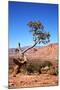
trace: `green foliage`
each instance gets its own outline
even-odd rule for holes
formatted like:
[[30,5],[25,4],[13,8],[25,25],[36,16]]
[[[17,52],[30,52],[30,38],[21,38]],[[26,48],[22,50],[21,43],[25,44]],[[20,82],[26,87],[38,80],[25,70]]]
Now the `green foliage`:
[[34,71],[35,69],[33,64],[29,64],[27,68],[27,71],[30,73],[34,73]]
[[32,63],[28,65],[27,68],[27,72],[30,73],[39,73],[40,75],[41,71],[41,67],[40,63]]
[[42,72],[42,68],[45,68],[46,66],[51,67],[52,65],[53,64],[49,61],[43,61],[45,62],[37,63],[32,63],[28,65],[26,70],[27,70],[28,73],[37,73],[41,74]]
[[45,67],[48,66],[48,67],[52,66],[52,63],[49,61],[44,61],[41,66],[41,67]]
[[28,23],[28,26],[32,29],[30,31],[32,32],[33,36],[33,40],[36,44],[37,41],[40,45],[41,42],[44,44],[48,43],[50,40],[49,41],[50,37],[50,33],[49,32],[45,32],[44,29],[44,28],[43,24],[39,21],[33,21],[35,22],[31,21]]
[[29,27],[30,27],[34,30],[39,29],[43,29],[44,28],[43,24],[39,21],[35,22],[37,21],[32,22],[34,21],[31,21],[28,23]]

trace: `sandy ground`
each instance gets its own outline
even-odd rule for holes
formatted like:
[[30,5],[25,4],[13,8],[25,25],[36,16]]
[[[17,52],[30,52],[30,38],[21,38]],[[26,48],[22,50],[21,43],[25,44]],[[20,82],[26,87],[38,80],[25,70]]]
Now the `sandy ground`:
[[[9,74],[8,80],[9,78],[8,84],[9,82],[9,88],[15,88],[30,87],[36,87],[51,86],[57,86],[58,84],[58,76],[54,75],[45,74],[35,75],[24,75],[20,73],[15,77],[13,77],[13,76]],[[38,62],[42,63],[40,62],[43,61],[48,60],[53,63],[54,66],[57,66],[58,60],[58,44],[51,44],[49,45],[41,48],[37,48],[37,51],[34,51],[34,49],[29,50],[26,54],[28,62],[33,62],[38,63],[36,62],[40,63]],[[10,65],[14,65],[13,61],[14,53],[12,52],[12,48],[11,51],[10,49],[11,53],[9,53],[9,63]]]
[[16,88],[29,87],[37,87],[41,86],[39,87],[48,86],[57,86],[58,84],[58,76],[46,74],[34,75],[23,75],[19,74],[15,77],[14,77],[10,75],[9,75],[8,79],[9,78],[8,84],[9,82],[9,88]]

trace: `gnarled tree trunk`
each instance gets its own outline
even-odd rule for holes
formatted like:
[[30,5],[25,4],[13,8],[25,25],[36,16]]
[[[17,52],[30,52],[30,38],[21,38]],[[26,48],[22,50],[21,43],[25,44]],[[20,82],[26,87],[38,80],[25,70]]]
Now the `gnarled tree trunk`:
[[37,41],[34,45],[28,48],[23,51],[21,50],[20,45],[18,51],[13,59],[13,63],[14,62],[16,66],[14,67],[14,71],[13,76],[17,76],[15,75],[18,74],[20,71],[21,67],[27,64],[27,58],[25,54],[25,52],[26,52],[35,46],[37,45],[35,44],[39,43]]

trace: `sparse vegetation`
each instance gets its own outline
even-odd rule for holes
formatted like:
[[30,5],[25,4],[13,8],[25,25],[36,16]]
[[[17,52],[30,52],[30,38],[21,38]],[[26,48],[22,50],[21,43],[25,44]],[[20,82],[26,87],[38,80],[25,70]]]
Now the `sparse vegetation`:
[[43,71],[47,71],[52,65],[53,64],[49,61],[45,61],[42,63],[32,63],[28,64],[26,70],[29,74],[33,73],[37,73],[41,74],[43,69]]
[[44,61],[41,66],[41,67],[45,67],[48,66],[48,67],[52,66],[52,63],[49,61]]
[[[44,62],[37,63],[33,62],[29,64],[28,62],[27,66],[23,67],[21,67],[21,72],[19,73],[26,74],[30,74],[28,75],[32,74],[36,74],[34,73],[39,74],[46,73],[44,74],[49,73],[51,75],[58,75],[58,68],[53,68],[52,69],[53,65],[50,61],[42,61]],[[14,70],[12,66],[10,66],[9,69],[9,74],[13,73]]]
[[9,66],[9,74],[12,74],[14,70],[13,66]]
[[34,73],[34,71],[35,69],[33,64],[29,64],[27,67],[27,72],[30,73]]
[[58,68],[55,68],[54,70],[54,74],[52,74],[57,76],[58,74]]

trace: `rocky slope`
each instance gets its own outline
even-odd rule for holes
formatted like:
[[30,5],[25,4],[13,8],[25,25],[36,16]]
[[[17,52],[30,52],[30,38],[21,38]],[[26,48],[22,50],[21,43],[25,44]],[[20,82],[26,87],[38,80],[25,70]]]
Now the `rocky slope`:
[[[58,44],[56,43],[54,44],[50,44],[46,46],[42,47],[36,47],[32,49],[30,49],[30,50],[26,52],[26,55],[28,59],[28,61],[33,62],[31,61],[37,62],[45,60],[49,60],[53,62],[56,62],[58,59]],[[15,51],[14,53],[15,49],[9,49],[9,63],[12,63],[12,61]]]

